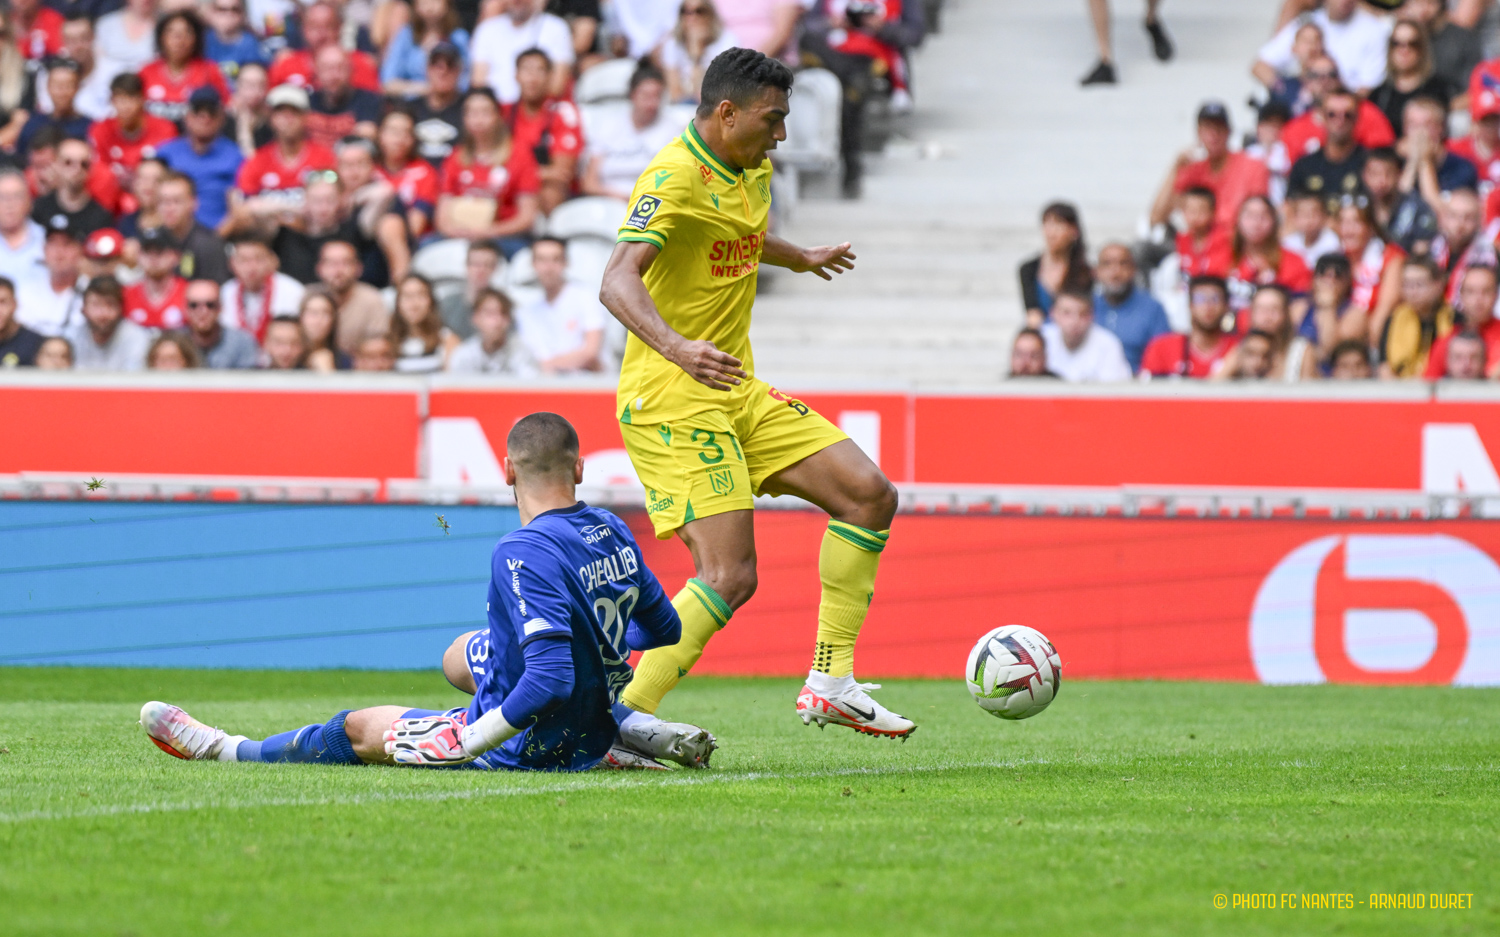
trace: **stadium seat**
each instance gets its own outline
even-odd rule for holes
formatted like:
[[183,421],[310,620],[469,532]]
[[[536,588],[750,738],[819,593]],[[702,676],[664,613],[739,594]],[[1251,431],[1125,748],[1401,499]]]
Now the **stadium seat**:
[[835,173],[839,167],[842,88],[838,79],[831,71],[814,68],[798,72],[796,76],[794,102],[786,121],[787,139],[776,148],[778,169],[788,171],[794,176],[804,173]]
[[433,243],[419,249],[412,258],[411,270],[431,280],[450,279],[464,280],[466,273],[466,263],[469,241],[458,238],[452,238]]
[[547,222],[547,234],[565,240],[580,236],[586,236],[613,241],[626,213],[626,203],[617,199],[606,197],[583,197],[564,202],[553,211]]
[[595,103],[612,99],[625,99],[628,95],[630,79],[637,67],[636,60],[625,58],[607,61],[589,68],[580,75],[574,87],[574,100],[581,105]]
[[628,113],[630,106],[626,100],[610,100],[606,101],[579,105],[580,116],[583,128],[585,141],[602,138],[604,132],[603,128],[614,120],[618,114]]
[[529,246],[517,252],[506,266],[502,279],[504,289],[510,291],[518,287],[536,285],[536,276],[531,262],[532,252]]
[[603,273],[614,247],[613,241],[589,236],[581,236],[570,239],[567,244],[568,256],[567,277],[569,281],[596,291],[601,286]]

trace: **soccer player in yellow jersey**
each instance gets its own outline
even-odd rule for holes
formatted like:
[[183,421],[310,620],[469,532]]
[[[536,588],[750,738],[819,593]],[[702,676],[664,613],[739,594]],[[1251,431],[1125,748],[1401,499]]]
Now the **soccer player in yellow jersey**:
[[772,166],[766,154],[784,138],[793,74],[781,63],[750,49],[732,48],[716,57],[705,72],[697,115],[640,175],[604,277],[600,300],[630,330],[616,403],[625,446],[647,491],[647,508],[658,538],[680,537],[692,552],[696,573],[672,601],[683,622],[681,643],[645,653],[621,699],[632,708],[649,714],[698,660],[707,642],[757,589],[752,499],[759,493],[796,495],[830,514],[818,561],[822,590],[812,668],[795,705],[804,723],[844,725],[874,736],[905,738],[915,723],[882,707],[853,676],[853,648],[873,595],[877,567],[898,502],[894,488],[873,462],[829,420],[756,378],[748,334],[760,262],[830,278],[854,267],[850,244],[801,249],[767,231]]

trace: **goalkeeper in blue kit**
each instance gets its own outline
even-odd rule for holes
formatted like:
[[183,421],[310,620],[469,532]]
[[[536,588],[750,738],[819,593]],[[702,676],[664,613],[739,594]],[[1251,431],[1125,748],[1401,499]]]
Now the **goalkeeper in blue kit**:
[[458,637],[444,659],[450,682],[474,695],[469,706],[441,712],[392,705],[340,712],[325,723],[308,725],[258,741],[203,724],[176,706],[154,701],[143,706],[140,722],[152,740],[168,754],[194,760],[455,766],[491,769],[576,771],[596,767],[665,768],[665,760],[691,767],[705,767],[716,744],[712,735],[699,727],[663,721],[618,703],[619,692],[630,680],[629,652],[671,645],[680,640],[681,622],[624,523],[617,516],[575,500],[575,486],[583,478],[577,435],[565,419],[553,413],[533,413],[517,423],[507,439],[506,481],[514,487],[523,526],[500,540],[492,555],[487,628]]

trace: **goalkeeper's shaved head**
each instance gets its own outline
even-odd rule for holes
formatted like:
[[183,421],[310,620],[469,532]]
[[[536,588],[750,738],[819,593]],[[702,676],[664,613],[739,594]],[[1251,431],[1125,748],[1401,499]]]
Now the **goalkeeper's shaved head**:
[[523,418],[514,425],[507,438],[507,457],[514,468],[518,479],[528,483],[542,481],[561,481],[572,482],[575,466],[579,457],[579,440],[576,432],[569,422],[560,415],[549,412],[537,412]]

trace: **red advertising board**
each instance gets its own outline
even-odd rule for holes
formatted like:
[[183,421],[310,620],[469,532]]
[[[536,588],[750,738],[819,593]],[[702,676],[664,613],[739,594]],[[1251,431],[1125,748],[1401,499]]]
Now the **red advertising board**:
[[[1366,522],[955,516],[901,516],[895,523],[855,661],[859,675],[960,678],[967,653],[979,636],[999,625],[1017,623],[1037,628],[1055,641],[1069,676],[1103,678],[1218,679],[1291,683],[1321,682],[1497,684],[1500,676],[1500,525],[1481,521],[1370,523]],[[814,640],[818,597],[817,552],[826,519],[807,512],[761,512],[756,517],[760,576],[758,593],[710,644],[698,670],[726,674],[795,674],[808,669]],[[650,564],[671,592],[693,573],[685,547],[676,541],[656,542],[643,529],[636,532]]]
[[[856,390],[788,391],[846,430],[896,482],[1028,486],[1226,486],[1500,492],[1492,454],[1500,454],[1500,396],[1494,402],[1436,393],[1425,385],[1373,385],[1354,396],[1334,385],[1266,393],[1243,387],[1133,387],[1012,391],[964,395]],[[507,385],[382,375],[278,377],[207,374],[202,381],[148,374],[64,378],[68,383],[41,380],[41,375],[0,376],[0,433],[13,444],[0,448],[0,472],[96,472],[392,478],[436,477],[443,447],[422,441],[429,418],[467,423],[441,440],[457,439],[490,462],[504,454],[504,438],[517,418],[541,408],[561,413],[578,427],[585,455],[612,452],[612,467],[623,464],[613,391],[607,383]]]
[[121,387],[11,387],[0,388],[0,437],[9,442],[0,447],[0,473],[49,472],[318,477],[407,478],[416,475],[421,423],[417,396],[414,392],[347,391],[286,389]]

